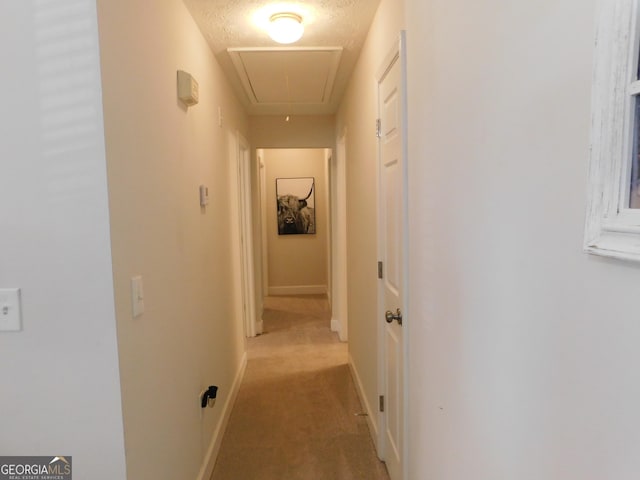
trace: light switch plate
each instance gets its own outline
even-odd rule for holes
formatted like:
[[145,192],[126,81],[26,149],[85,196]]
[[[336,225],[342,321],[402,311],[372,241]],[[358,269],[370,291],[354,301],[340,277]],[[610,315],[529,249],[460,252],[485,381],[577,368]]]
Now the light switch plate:
[[132,313],[134,318],[140,316],[144,311],[144,296],[142,278],[141,276],[136,276],[131,278],[132,309]]
[[11,332],[22,331],[20,289],[16,288],[12,288],[10,289],[0,289],[0,331]]

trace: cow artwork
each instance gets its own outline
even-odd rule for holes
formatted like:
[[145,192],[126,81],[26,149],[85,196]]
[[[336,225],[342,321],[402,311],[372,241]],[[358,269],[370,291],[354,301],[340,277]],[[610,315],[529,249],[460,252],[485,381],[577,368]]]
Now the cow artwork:
[[306,234],[316,234],[315,221],[315,204],[314,191],[315,185],[314,178],[282,178],[276,179],[277,211],[278,235]]

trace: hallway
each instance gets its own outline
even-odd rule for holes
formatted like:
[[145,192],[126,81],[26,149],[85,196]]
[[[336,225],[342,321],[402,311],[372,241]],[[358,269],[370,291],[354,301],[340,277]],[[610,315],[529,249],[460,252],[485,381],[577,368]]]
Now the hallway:
[[249,340],[247,369],[221,447],[212,480],[297,480],[388,480],[385,465],[377,459],[365,417],[355,415],[362,411],[347,363],[347,344],[339,342],[337,335],[329,330],[328,302],[323,295],[268,297],[265,303],[264,323],[265,333]]

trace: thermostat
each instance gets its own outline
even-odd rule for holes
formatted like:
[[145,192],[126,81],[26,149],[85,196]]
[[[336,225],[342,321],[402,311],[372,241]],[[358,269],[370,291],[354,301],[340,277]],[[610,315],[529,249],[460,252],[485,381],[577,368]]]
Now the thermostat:
[[204,206],[208,205],[209,201],[209,194],[208,189],[209,188],[204,185],[200,185],[199,189],[200,197],[200,206],[204,207]]

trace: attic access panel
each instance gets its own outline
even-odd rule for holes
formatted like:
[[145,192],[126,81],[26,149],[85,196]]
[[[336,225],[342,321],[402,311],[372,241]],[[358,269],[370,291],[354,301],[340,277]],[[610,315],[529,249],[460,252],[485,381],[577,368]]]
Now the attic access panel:
[[277,47],[275,48],[233,48],[228,51],[250,102],[255,105],[290,105],[313,104],[320,105],[329,103],[342,52],[341,47]]

